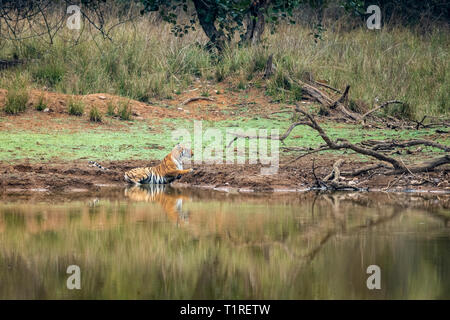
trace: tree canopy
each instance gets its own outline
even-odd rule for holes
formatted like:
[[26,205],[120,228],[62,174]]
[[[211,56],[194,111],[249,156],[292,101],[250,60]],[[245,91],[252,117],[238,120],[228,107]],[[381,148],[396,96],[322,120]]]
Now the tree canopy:
[[[145,7],[144,11],[158,11],[164,20],[173,24],[173,31],[176,36],[182,36],[194,28],[197,20],[210,40],[210,46],[216,47],[219,51],[223,49],[225,43],[231,41],[235,34],[239,34],[241,41],[258,41],[264,31],[266,22],[276,24],[283,18],[293,23],[292,16],[293,10],[306,1],[298,0],[243,0],[239,1],[233,0],[171,0],[167,1],[163,0],[142,0]],[[179,8],[187,13],[190,2],[196,10],[191,16],[188,22],[180,22],[178,18]],[[318,1],[309,1],[312,3]]]

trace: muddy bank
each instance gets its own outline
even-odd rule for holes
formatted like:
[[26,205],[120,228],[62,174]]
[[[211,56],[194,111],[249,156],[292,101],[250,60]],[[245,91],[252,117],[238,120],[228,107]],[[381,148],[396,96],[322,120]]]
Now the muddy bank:
[[[73,191],[78,192],[97,190],[108,187],[118,187],[127,185],[123,179],[123,173],[127,170],[139,166],[155,166],[159,161],[105,161],[99,162],[109,170],[103,170],[90,166],[87,160],[73,162],[29,163],[24,162],[15,164],[0,162],[0,192],[21,192],[25,191],[48,192]],[[314,186],[316,181],[312,172],[312,159],[305,159],[300,162],[280,168],[277,174],[271,175],[261,175],[261,165],[209,165],[193,166],[195,170],[173,183],[174,187],[194,186],[229,191],[249,192],[304,191]],[[434,172],[426,173],[426,182],[416,175],[406,174],[399,176],[388,176],[371,172],[355,177],[345,177],[343,181],[359,188],[373,190],[406,191],[410,190],[450,192],[450,175],[448,169],[444,167]],[[331,167],[336,159],[329,158],[316,161],[316,176],[322,178],[330,173]],[[343,172],[370,164],[360,162],[356,160],[347,160],[342,167]]]

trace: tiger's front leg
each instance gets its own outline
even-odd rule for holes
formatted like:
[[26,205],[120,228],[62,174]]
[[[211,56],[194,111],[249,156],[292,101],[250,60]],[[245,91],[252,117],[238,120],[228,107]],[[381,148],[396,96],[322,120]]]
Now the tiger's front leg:
[[173,170],[169,172],[168,171],[168,175],[175,176],[186,174],[192,172],[193,170],[191,167],[190,169],[178,170]]

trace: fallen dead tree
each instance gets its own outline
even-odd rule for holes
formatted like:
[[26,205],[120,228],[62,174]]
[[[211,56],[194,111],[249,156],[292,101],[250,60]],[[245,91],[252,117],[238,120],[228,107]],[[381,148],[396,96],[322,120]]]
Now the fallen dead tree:
[[215,101],[214,98],[207,97],[201,96],[197,96],[199,97],[195,97],[189,98],[182,102],[181,105],[183,106],[195,101],[203,100],[210,101]]
[[[297,122],[291,124],[284,134],[276,138],[276,140],[284,141],[296,126],[303,125],[308,126],[316,131],[325,143],[316,149],[286,147],[285,150],[292,151],[305,151],[294,159],[284,164],[283,166],[290,164],[305,156],[327,150],[350,150],[356,153],[376,159],[379,163],[374,164],[348,172],[341,172],[340,167],[345,160],[340,159],[334,164],[331,173],[323,179],[319,179],[316,177],[313,164],[313,174],[316,180],[316,186],[323,189],[336,190],[348,189],[361,190],[355,186],[352,186],[340,180],[341,176],[358,176],[376,170],[380,173],[387,175],[397,175],[410,174],[416,177],[414,174],[432,171],[436,168],[446,164],[450,164],[450,147],[428,140],[418,139],[398,141],[392,140],[388,141],[384,140],[379,141],[375,140],[364,141],[358,144],[352,143],[345,139],[340,139],[332,140],[311,114],[302,109],[297,105],[294,111],[301,114],[304,118]],[[394,148],[405,148],[418,145],[423,145],[439,149],[447,153],[445,155],[422,163],[414,164],[407,166],[401,159],[397,159],[382,152]],[[246,135],[236,135],[230,144],[238,138],[256,139],[259,137]],[[427,181],[426,177],[421,179]],[[266,139],[273,139],[270,136]]]
[[[439,166],[450,163],[450,155],[446,153],[446,155],[421,164],[417,164],[408,168],[403,162],[377,151],[373,149],[369,149],[359,145],[350,143],[350,142],[344,139],[337,139],[336,141],[332,141],[321,127],[316,121],[313,116],[297,106],[295,110],[305,116],[308,121],[304,121],[305,124],[317,131],[328,147],[329,149],[334,150],[348,149],[360,154],[368,156],[389,164],[387,174],[395,174],[412,172],[416,173],[429,171]],[[412,141],[407,141],[403,142],[403,146],[408,146],[409,144],[416,143],[424,144],[442,149],[448,152],[448,147],[443,146],[427,140],[414,140]]]
[[[305,72],[305,76],[303,80],[292,78],[287,72],[282,75],[292,86],[301,88],[303,100],[304,99],[319,103],[330,115],[334,111],[335,115],[346,121],[355,122],[365,124],[369,117],[375,119],[391,129],[410,129],[429,128],[442,126],[446,127],[450,127],[450,121],[447,120],[425,124],[424,120],[429,117],[425,115],[421,121],[410,120],[406,121],[397,119],[393,117],[388,117],[394,122],[388,122],[383,119],[377,118],[374,113],[392,104],[398,104],[405,105],[405,102],[394,99],[386,101],[362,114],[353,111],[348,108],[349,104],[349,95],[350,85],[346,85],[345,89],[342,91],[329,85],[323,81],[316,81],[311,73]],[[270,55],[267,61],[263,78],[267,78],[271,77],[276,69],[276,65],[273,62],[273,55]],[[339,98],[330,92],[330,91],[340,94]]]
[[379,151],[388,150],[392,150],[392,148],[400,147],[401,148],[413,146],[422,145],[428,146],[440,149],[446,152],[450,152],[450,147],[431,141],[427,140],[419,139],[415,139],[413,140],[398,141],[394,140],[387,141],[379,140],[369,140],[361,142],[361,144],[371,147],[372,150],[381,150]]
[[345,102],[347,101],[350,88],[348,84],[341,96],[337,99],[333,99],[329,97],[326,93],[314,86],[305,82],[299,80],[295,81],[289,78],[291,82],[295,82],[301,87],[304,96],[319,103],[323,106],[328,109],[336,110],[342,114],[347,118],[353,121],[357,121],[361,119],[360,115],[350,110],[345,106]]
[[389,100],[391,101],[387,101],[369,111],[365,113],[362,116],[361,115],[359,120],[363,122],[364,122],[365,118],[371,114],[389,105],[390,104],[403,104],[403,102],[396,100]]

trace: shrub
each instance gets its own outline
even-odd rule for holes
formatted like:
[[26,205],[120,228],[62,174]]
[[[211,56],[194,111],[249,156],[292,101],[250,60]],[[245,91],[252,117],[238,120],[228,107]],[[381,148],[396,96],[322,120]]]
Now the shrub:
[[116,116],[115,107],[111,101],[110,100],[107,104],[107,111],[106,115],[109,116],[113,117]]
[[302,100],[303,94],[303,89],[298,85],[294,85],[292,88],[292,93],[293,97],[292,97],[294,101],[298,101]]
[[130,105],[129,107],[129,102],[125,102],[127,103],[122,103],[118,111],[118,115],[121,120],[131,120],[132,112]]
[[35,107],[36,110],[38,111],[42,111],[46,109],[47,107],[46,102],[45,104],[43,96],[40,96],[39,99],[38,103]]
[[27,103],[29,98],[29,94],[27,89],[25,88],[27,87],[18,87],[14,88],[10,88],[8,91],[5,105],[4,110],[7,113],[12,114],[16,114],[25,111],[27,107]]
[[68,103],[68,112],[70,115],[81,116],[83,115],[84,109],[84,105],[82,101],[78,100],[70,99]]
[[93,106],[90,111],[89,115],[90,121],[95,122],[102,122],[102,116],[100,112],[97,108],[98,107]]

